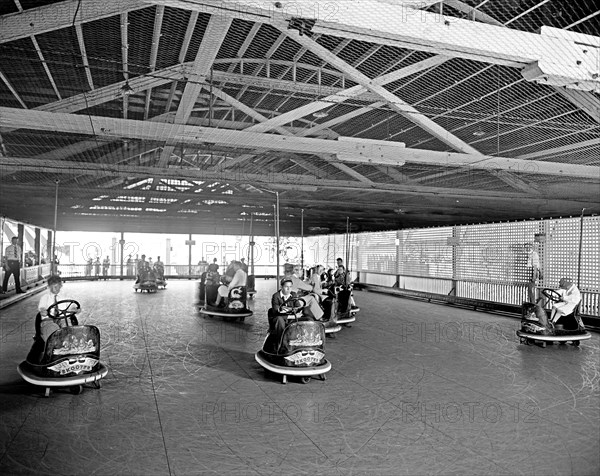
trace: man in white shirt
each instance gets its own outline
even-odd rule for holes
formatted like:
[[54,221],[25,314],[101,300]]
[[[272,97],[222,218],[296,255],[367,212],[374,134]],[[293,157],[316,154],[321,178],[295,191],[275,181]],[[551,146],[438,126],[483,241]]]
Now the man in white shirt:
[[7,291],[8,282],[11,275],[14,275],[16,294],[25,293],[21,288],[20,279],[20,267],[22,254],[22,250],[18,243],[18,239],[15,235],[11,240],[11,245],[6,246],[4,257],[4,261],[5,273],[2,286],[2,294]]
[[246,287],[247,283],[247,274],[243,269],[239,261],[232,261],[231,266],[234,271],[234,274],[232,279],[228,286],[229,291],[235,287],[241,286]]
[[[294,274],[295,266],[289,262],[284,265],[284,279],[292,281],[292,287],[291,291],[297,293],[302,290],[305,293],[314,293],[316,292],[313,286],[303,281]],[[303,311],[309,316],[317,320],[321,320],[324,314],[324,312],[319,303],[319,301],[315,294],[305,294],[299,293],[299,296],[306,302],[306,306]]]
[[562,298],[560,302],[555,302],[552,306],[551,320],[554,324],[562,316],[572,313],[581,300],[581,293],[575,284],[568,278],[562,278],[559,282],[560,289],[558,291]]
[[[49,316],[47,312],[49,307],[62,300],[66,299],[70,299],[64,295],[60,296],[59,295],[63,285],[62,280],[60,276],[54,275],[48,279],[48,288],[47,292],[43,293],[38,304],[38,310],[41,318],[40,323],[40,328],[35,331],[40,335],[44,341],[56,330],[62,327],[58,324],[64,324],[64,320],[60,320],[63,322],[58,322],[53,319],[53,316]],[[79,309],[73,311],[79,313]]]

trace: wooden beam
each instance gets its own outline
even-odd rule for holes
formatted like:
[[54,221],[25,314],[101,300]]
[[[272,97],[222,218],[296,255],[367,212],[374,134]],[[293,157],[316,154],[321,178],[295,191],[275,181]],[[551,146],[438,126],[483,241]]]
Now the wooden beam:
[[66,0],[61,2],[25,10],[21,12],[0,16],[0,44],[72,26],[74,19],[76,24],[80,24],[120,14],[126,12],[140,9],[148,6],[147,2],[143,0],[81,2],[77,0]]
[[396,166],[400,163],[410,162],[449,167],[468,167],[485,170],[504,170],[531,175],[553,175],[557,177],[572,177],[596,180],[600,177],[600,168],[591,166],[526,160],[500,157],[405,148],[399,143],[387,143],[351,138],[336,141],[323,139],[284,136],[273,134],[226,130],[149,121],[126,120],[118,118],[47,112],[42,111],[0,107],[0,127],[58,131],[78,134],[97,135],[99,140],[111,140],[127,138],[168,141],[177,144],[193,144],[198,145],[215,144],[233,148],[255,150],[266,149],[318,155],[327,154],[341,156],[345,162]]
[[373,0],[334,3],[326,15],[312,3],[296,0],[293,9],[279,9],[268,3],[258,4],[252,0],[223,0],[216,2],[185,0],[146,0],[152,3],[162,4],[269,24],[284,30],[288,27],[288,22],[294,18],[315,21],[306,33],[312,33],[356,40],[462,58],[523,69],[523,75],[530,81],[587,90],[600,90],[600,71],[600,37],[543,26],[539,34],[502,27],[419,10],[414,2],[383,3]]
[[[314,41],[294,30],[286,30],[286,34],[300,44],[341,71],[345,73],[365,88],[379,95],[394,110],[432,135],[456,150],[462,152],[473,154],[481,154],[477,150],[445,129],[423,114],[415,108],[388,91],[379,81],[371,79]],[[445,57],[437,56],[424,61],[438,64],[446,60]]]
[[[383,85],[393,82],[416,73],[430,68],[447,61],[447,58],[439,56],[433,58],[427,59],[420,62],[392,72],[378,78],[371,80],[346,63],[345,73],[352,77],[352,74],[348,74],[349,70],[357,75],[351,79],[357,80],[359,76],[368,79],[356,86],[340,91],[321,100],[310,103],[306,105],[280,115],[262,123],[248,128],[247,131],[264,132],[269,130],[276,126],[288,123],[331,106],[359,96],[369,90],[368,83],[383,89]],[[317,44],[308,39],[303,45],[307,50]],[[332,65],[339,68],[343,62],[338,57],[334,57],[339,65]],[[414,108],[408,107],[404,112],[413,112]],[[331,53],[323,48],[329,54],[326,60],[332,60]],[[319,48],[314,47],[322,54],[321,47],[317,45]],[[298,35],[293,35],[294,40]],[[396,98],[399,103],[400,99]],[[378,94],[379,92],[372,91]]]
[[76,34],[78,41],[81,56],[86,76],[90,90],[95,89],[87,56],[84,38],[82,29],[81,24],[75,25]]
[[[113,165],[66,161],[47,161],[9,157],[0,157],[0,170],[4,173],[16,170],[42,172],[56,174],[97,176],[98,177],[156,177],[160,179],[212,180],[232,184],[250,184],[257,187],[268,187],[274,184],[284,187],[288,185],[305,185],[332,190],[366,192],[380,192],[388,194],[402,194],[422,196],[435,196],[454,197],[473,200],[488,199],[496,201],[531,200],[531,194],[514,192],[492,191],[477,189],[465,189],[404,184],[350,182],[343,180],[320,179],[304,175],[279,173],[266,170],[261,173],[250,173],[232,174],[228,171],[212,171],[193,168],[163,168],[143,166]],[[597,196],[586,197],[568,196],[565,200],[577,203],[597,202]],[[579,192],[573,190],[574,195]]]
[[[211,67],[221,45],[230,28],[232,20],[230,17],[218,16],[213,15],[208,24],[201,44],[196,55],[190,74],[190,80],[186,85],[179,104],[174,120],[176,124],[184,124],[188,121],[199,94],[202,88],[202,83],[207,74],[211,71]],[[174,146],[166,145],[161,155],[159,164],[162,166],[166,165],[174,149]]]
[[2,80],[24,109],[28,107],[14,88],[6,76],[0,71],[0,80]]
[[[193,11],[190,16],[180,51],[179,56],[179,63],[182,64],[184,63],[188,51],[192,36],[196,26],[199,14],[197,11]],[[169,93],[165,109],[165,113],[170,111],[176,88],[177,84],[177,81],[173,81]]]
[[63,98],[62,97],[59,91],[55,81],[50,71],[42,51],[34,35],[30,37],[30,38],[38,55],[40,61],[43,67],[55,93],[59,100]]
[[544,150],[527,154],[520,155],[516,158],[528,160],[543,157],[547,158],[551,156],[565,153],[573,150],[580,149],[598,147],[600,146],[600,139],[591,139],[589,140],[580,142],[567,145]]
[[[129,64],[128,59],[129,42],[128,35],[128,12],[123,12],[120,16],[121,47],[122,61],[122,68],[125,81],[121,87],[122,88],[124,84],[128,84],[129,77],[128,64]],[[123,108],[123,118],[128,119],[128,112],[129,94],[122,94]],[[120,90],[118,91],[112,91],[109,95],[113,97],[119,94]],[[84,103],[87,103],[87,98],[83,96]]]
[[[153,34],[149,64],[150,72],[155,72],[157,57],[160,40],[165,7],[162,5],[158,5],[155,14]],[[144,113],[144,120],[148,120],[150,105],[150,101],[152,93],[152,87],[146,90]]]

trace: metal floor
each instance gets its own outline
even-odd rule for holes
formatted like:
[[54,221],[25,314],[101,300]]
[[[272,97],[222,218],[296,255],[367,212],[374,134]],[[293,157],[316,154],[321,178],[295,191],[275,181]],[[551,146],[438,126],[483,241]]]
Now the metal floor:
[[64,289],[83,304],[79,322],[98,325],[102,334],[101,360],[111,369],[101,389],[86,388],[80,396],[59,389],[44,399],[41,388],[24,383],[15,370],[29,350],[39,294],[0,311],[0,474],[94,475],[269,475],[273,474],[374,475],[600,475],[600,340],[597,334],[577,347],[569,345],[542,347],[520,345],[515,333],[520,321],[510,318],[360,291],[354,293],[361,310],[357,322],[326,343],[326,353],[333,366],[325,381],[283,383],[274,376],[267,376],[252,355],[261,347],[267,327],[266,312],[276,281],[258,280],[253,316],[241,324],[201,317],[195,312],[196,282],[170,280],[166,290],[151,294],[134,293],[131,282],[68,282]]

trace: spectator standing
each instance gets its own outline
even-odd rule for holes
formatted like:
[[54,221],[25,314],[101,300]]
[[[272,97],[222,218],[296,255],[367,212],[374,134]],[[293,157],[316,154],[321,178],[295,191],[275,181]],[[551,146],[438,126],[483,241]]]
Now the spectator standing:
[[11,244],[6,247],[4,255],[4,263],[5,273],[2,288],[2,293],[6,293],[9,279],[12,274],[14,277],[16,294],[20,294],[25,292],[21,289],[20,276],[20,271],[22,255],[22,250],[18,243],[18,239],[15,235],[11,240]]

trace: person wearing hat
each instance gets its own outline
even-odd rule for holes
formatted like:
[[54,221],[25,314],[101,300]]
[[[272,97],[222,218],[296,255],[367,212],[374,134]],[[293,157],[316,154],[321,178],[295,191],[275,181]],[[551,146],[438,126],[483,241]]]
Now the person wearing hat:
[[314,286],[302,281],[295,273],[296,266],[291,263],[286,263],[284,266],[284,278],[292,281],[292,291],[296,293],[305,300],[306,306],[304,311],[305,315],[312,317],[316,320],[321,320],[324,314],[324,312],[319,303],[319,299],[317,296],[321,290],[315,291]]

